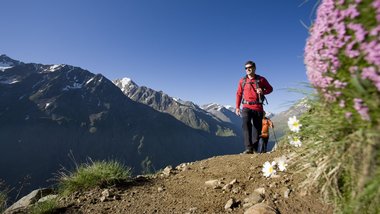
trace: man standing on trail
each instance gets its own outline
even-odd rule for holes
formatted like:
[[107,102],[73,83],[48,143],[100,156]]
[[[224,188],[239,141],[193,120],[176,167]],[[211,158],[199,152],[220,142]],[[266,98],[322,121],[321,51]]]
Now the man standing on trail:
[[273,122],[267,117],[265,112],[263,112],[264,114],[262,121],[262,129],[260,137],[261,137],[262,141],[261,153],[266,153],[267,151],[267,146],[269,138],[269,128],[274,128]]
[[[272,87],[265,78],[259,75],[255,74],[256,70],[256,64],[252,61],[247,61],[245,65],[246,76],[240,79],[236,95],[236,112],[235,112],[238,116],[242,115],[243,124],[242,125],[243,130],[244,144],[246,149],[242,154],[251,154],[258,151],[259,137],[261,135],[263,114],[263,102],[265,98],[264,95],[271,93],[274,89]],[[243,104],[243,108],[241,111],[240,109],[241,102]]]

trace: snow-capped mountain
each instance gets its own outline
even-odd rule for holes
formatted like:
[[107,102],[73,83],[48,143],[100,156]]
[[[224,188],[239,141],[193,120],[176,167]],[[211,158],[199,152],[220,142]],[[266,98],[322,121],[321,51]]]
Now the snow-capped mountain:
[[[134,173],[142,173],[162,168],[166,166],[203,159],[215,155],[237,153],[241,150],[241,144],[231,143],[235,137],[219,137],[214,134],[194,129],[184,124],[168,114],[159,112],[148,106],[134,101],[129,98],[116,86],[109,80],[101,74],[95,74],[81,68],[69,65],[47,65],[32,63],[21,63],[2,54],[0,60],[3,69],[0,73],[0,164],[1,179],[6,181],[9,185],[14,186],[27,175],[31,177],[29,189],[22,189],[26,191],[41,186],[46,186],[45,181],[52,178],[52,174],[63,166],[70,170],[73,161],[67,155],[71,153],[75,157],[77,164],[84,163],[89,156],[94,160],[115,159],[134,169]],[[190,111],[185,108],[179,108],[183,110]],[[214,129],[210,124],[210,130]],[[182,114],[187,115],[187,111]]]
[[14,60],[3,54],[4,55],[0,55],[0,72],[6,70],[4,69],[8,69],[14,67],[14,66],[22,64],[22,62],[15,60]]
[[235,125],[237,127],[241,127],[241,118],[235,114],[235,110],[233,107],[229,106],[226,106],[228,107],[219,104],[213,103],[209,103],[211,104],[206,104],[201,106],[201,108],[210,113],[214,115],[221,120],[225,122],[231,123]]
[[156,91],[144,86],[139,86],[129,78],[124,78],[113,81],[115,85],[119,87],[123,92],[126,95],[133,100],[147,105],[159,111],[167,113],[174,117],[185,124],[193,128],[202,130],[220,136],[236,136],[241,134],[231,122],[227,122],[208,112],[192,102],[186,101],[176,98],[170,96],[161,91]]

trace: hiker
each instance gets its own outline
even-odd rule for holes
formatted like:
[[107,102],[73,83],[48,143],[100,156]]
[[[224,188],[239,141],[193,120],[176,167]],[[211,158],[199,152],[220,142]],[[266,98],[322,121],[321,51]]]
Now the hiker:
[[260,137],[262,140],[261,154],[262,153],[266,153],[267,151],[267,146],[269,138],[269,128],[274,128],[273,122],[267,117],[266,118],[266,113],[264,110],[263,114],[264,113],[262,121],[262,129]]
[[[259,75],[255,74],[256,70],[256,64],[252,61],[247,61],[245,65],[246,76],[240,79],[236,95],[236,110],[235,112],[239,117],[241,114],[243,123],[242,124],[245,149],[244,154],[252,154],[258,152],[259,136],[261,135],[263,114],[263,102],[265,98],[264,96],[272,92],[273,88],[272,87],[265,78]],[[240,108],[241,102],[243,105],[242,111]]]

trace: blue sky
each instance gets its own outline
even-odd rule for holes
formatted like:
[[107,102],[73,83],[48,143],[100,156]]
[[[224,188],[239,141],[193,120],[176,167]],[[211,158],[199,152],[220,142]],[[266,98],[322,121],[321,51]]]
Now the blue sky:
[[177,98],[192,101],[200,105],[212,102],[235,106],[235,95],[239,79],[245,74],[244,64],[248,59],[257,63],[257,73],[266,77],[274,88],[274,92],[267,97],[269,103],[264,109],[273,112],[279,112],[288,108],[290,104],[303,96],[297,93],[288,92],[288,88],[301,88],[300,83],[308,81],[303,61],[303,51],[309,30],[300,22],[310,26],[313,20],[316,0],[274,0],[270,1],[258,0],[103,0],[67,0],[63,1],[45,0],[0,0],[1,10],[0,17],[2,21],[0,29],[0,54],[6,54],[12,58],[25,62],[33,62],[47,64],[68,64],[81,67],[94,73],[100,73],[112,80],[128,76],[139,85],[143,85]]

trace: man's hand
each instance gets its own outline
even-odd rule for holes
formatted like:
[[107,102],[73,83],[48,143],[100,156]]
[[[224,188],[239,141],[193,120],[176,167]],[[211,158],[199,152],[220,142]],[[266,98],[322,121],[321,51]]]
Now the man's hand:
[[259,95],[263,93],[263,90],[261,88],[257,88],[256,91],[258,95],[259,93]]
[[237,108],[235,111],[236,115],[240,116],[240,108]]

